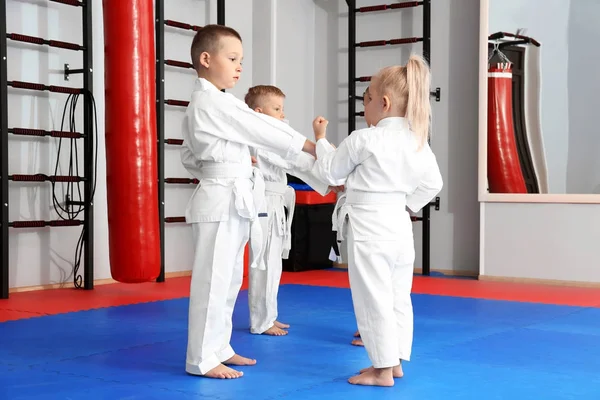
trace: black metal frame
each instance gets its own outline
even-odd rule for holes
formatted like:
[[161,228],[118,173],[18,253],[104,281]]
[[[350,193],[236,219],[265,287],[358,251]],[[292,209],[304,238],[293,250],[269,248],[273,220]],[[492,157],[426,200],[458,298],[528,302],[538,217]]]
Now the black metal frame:
[[[414,43],[422,40],[423,46],[423,57],[431,65],[431,0],[415,1],[410,1],[388,5],[375,6],[356,8],[356,0],[346,0],[349,12],[348,17],[348,86],[348,136],[356,129],[356,116],[363,116],[365,112],[356,112],[356,101],[364,98],[356,95],[356,82],[370,81],[370,77],[356,77],[356,47],[361,46],[376,46],[380,45]],[[423,6],[423,38],[412,38],[376,41],[364,43],[356,43],[356,13],[408,8],[417,6]],[[430,255],[431,251],[430,240],[431,228],[430,224],[431,214],[431,206],[435,207],[435,211],[440,209],[440,198],[436,196],[436,199],[423,208],[422,217],[413,217],[412,220],[422,222],[422,275],[430,275]],[[430,93],[439,102],[441,98],[441,88],[437,88]]]
[[[165,99],[164,81],[165,73],[165,64],[181,68],[194,68],[189,62],[170,60],[165,60],[164,51],[164,37],[165,25],[187,30],[197,31],[201,27],[175,21],[165,20],[164,11],[164,0],[155,0],[155,9],[156,86],[157,157],[158,179],[158,212],[160,236],[160,246],[161,260],[160,273],[156,282],[165,282],[165,223],[180,223],[185,222],[185,218],[180,216],[174,217],[165,217],[165,208],[164,187],[165,183],[184,184],[194,184],[195,180],[184,178],[164,178],[164,155],[165,145],[181,145],[183,141],[179,139],[165,139],[165,122],[164,109],[165,105],[186,107],[188,102],[179,100]],[[225,26],[225,0],[217,0],[217,24]]]
[[84,186],[84,200],[85,204],[84,217],[84,289],[89,290],[93,289],[94,285],[94,270],[93,265],[94,247],[93,240],[94,236],[93,191],[95,183],[94,180],[94,140],[93,136],[94,126],[94,111],[91,94],[93,93],[93,38],[92,29],[93,25],[92,12],[92,0],[85,0],[82,6],[82,15],[83,43],[85,47],[83,51],[83,79],[85,95],[84,96],[84,126],[83,130],[84,138],[84,175],[85,179]]
[[225,0],[217,0],[217,24],[220,25],[225,25]]
[[[70,70],[65,66],[65,81],[69,74],[83,73],[83,90],[70,88],[27,83],[9,82],[7,75],[7,59],[6,0],[0,0],[0,157],[0,195],[2,208],[0,225],[1,229],[1,242],[0,299],[7,299],[9,295],[9,227],[73,226],[82,224],[84,231],[84,289],[90,290],[94,287],[93,252],[93,205],[92,200],[94,184],[94,140],[93,136],[94,124],[94,109],[91,96],[93,89],[93,49],[92,26],[92,7],[90,1],[79,1],[51,0],[49,1],[82,8],[82,25],[83,31],[82,46],[36,38],[21,35],[22,39],[15,39],[42,45],[46,45],[74,50],[81,50],[83,54],[83,69]],[[84,221],[32,221],[10,222],[8,216],[8,195],[9,189],[8,182],[13,176],[9,175],[8,154],[8,132],[16,133],[25,131],[21,128],[8,128],[8,88],[9,84],[14,87],[36,90],[45,90],[62,93],[84,93],[84,120],[83,135],[74,137],[83,137],[84,145]],[[40,136],[54,136],[54,132],[48,132],[37,130]],[[49,179],[38,179],[35,181],[43,181]]]
[[155,0],[155,30],[156,38],[155,42],[156,54],[156,103],[157,145],[158,189],[158,211],[160,238],[160,272],[156,282],[165,282],[165,265],[164,242],[165,231],[164,226],[164,128],[164,0]]
[[505,32],[496,32],[496,33],[489,35],[488,38],[489,41],[496,41],[502,39],[511,38],[504,42],[496,42],[499,49],[509,46],[513,46],[525,44],[531,44],[539,48],[541,45],[538,41],[531,37],[518,34],[513,34]]
[[8,95],[7,76],[7,42],[6,37],[7,33],[6,28],[6,0],[0,0],[0,148],[0,196],[1,218],[0,222],[1,236],[1,242],[0,255],[1,259],[0,282],[0,299],[7,299],[9,296],[9,235],[8,204],[8,128],[8,108],[7,99]]
[[[430,247],[430,236],[431,228],[430,224],[431,216],[430,204],[423,208],[422,213],[422,275],[430,275],[430,256],[431,252]],[[431,0],[423,0],[423,56],[430,66],[431,64]],[[439,196],[436,200],[436,209],[439,209]],[[435,91],[439,93],[439,88]]]
[[356,129],[356,122],[355,118],[356,112],[356,103],[357,99],[356,92],[356,0],[346,0],[349,9],[348,20],[348,53],[349,57],[348,62],[348,83],[349,87],[348,98],[348,136]]

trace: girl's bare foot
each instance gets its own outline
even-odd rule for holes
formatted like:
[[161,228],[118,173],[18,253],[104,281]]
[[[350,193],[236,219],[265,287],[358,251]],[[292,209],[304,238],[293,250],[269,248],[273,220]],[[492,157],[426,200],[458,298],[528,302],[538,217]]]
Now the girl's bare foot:
[[274,324],[277,327],[281,329],[289,329],[290,327],[290,325],[288,324],[282,323],[278,321],[275,321]]
[[228,367],[223,364],[219,364],[218,366],[212,369],[202,376],[215,379],[234,379],[239,378],[243,376],[243,372],[238,371]]
[[256,364],[256,360],[254,359],[250,359],[236,354],[224,362],[222,363],[226,365],[247,366],[251,366]]
[[[392,372],[393,378],[402,378],[403,376],[403,370],[401,364],[396,366],[395,365],[392,369]],[[365,368],[361,370],[360,369],[360,374],[362,374],[369,371],[374,370],[374,368],[372,365],[371,367]]]
[[380,386],[389,387],[394,386],[394,380],[392,374],[392,368],[374,369],[368,369],[364,372],[359,375],[353,377],[348,380],[349,383],[356,385],[376,386]]
[[280,328],[275,325],[272,326],[272,327],[266,330],[263,334],[267,335],[278,336],[284,336],[288,334],[288,332]]
[[355,346],[364,346],[364,344],[361,338],[360,333],[359,331],[356,331],[354,335],[357,339],[352,340],[351,344]]

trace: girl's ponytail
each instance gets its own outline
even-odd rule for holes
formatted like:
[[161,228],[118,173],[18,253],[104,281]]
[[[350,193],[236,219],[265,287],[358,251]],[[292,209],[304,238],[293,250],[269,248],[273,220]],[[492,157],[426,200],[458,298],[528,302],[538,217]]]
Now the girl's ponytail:
[[408,96],[406,115],[412,130],[418,138],[421,147],[428,141],[431,119],[430,88],[430,71],[426,61],[421,56],[415,55],[411,55],[406,67],[407,76]]

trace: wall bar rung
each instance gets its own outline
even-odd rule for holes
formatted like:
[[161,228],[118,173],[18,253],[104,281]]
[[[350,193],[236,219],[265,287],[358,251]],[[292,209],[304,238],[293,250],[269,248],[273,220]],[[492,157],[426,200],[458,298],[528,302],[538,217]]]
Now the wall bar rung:
[[84,49],[83,46],[73,43],[54,40],[50,40],[38,37],[31,36],[15,33],[9,33],[5,36],[9,39],[16,41],[34,44],[41,45],[46,45],[52,47],[78,51]]

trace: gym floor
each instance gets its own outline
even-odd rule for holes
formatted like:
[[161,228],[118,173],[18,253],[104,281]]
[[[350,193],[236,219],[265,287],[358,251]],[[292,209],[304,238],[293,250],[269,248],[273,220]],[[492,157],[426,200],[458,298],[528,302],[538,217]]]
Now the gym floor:
[[397,380],[393,388],[356,387],[347,383],[347,378],[370,364],[364,348],[351,346],[352,336],[356,329],[346,271],[341,270],[284,273],[280,293],[280,320],[292,325],[289,335],[284,337],[257,336],[249,334],[246,290],[241,291],[235,310],[232,344],[238,353],[258,359],[257,366],[242,368],[245,377],[231,382],[189,376],[184,372],[189,277],[172,278],[163,283],[101,285],[89,292],[70,289],[15,293],[7,300],[0,300],[0,399],[303,399],[509,399],[600,399],[600,289],[594,289],[493,282],[462,278],[415,276],[413,291],[415,315],[415,335],[412,361],[404,365],[405,377]]

